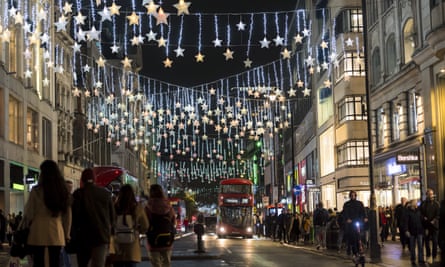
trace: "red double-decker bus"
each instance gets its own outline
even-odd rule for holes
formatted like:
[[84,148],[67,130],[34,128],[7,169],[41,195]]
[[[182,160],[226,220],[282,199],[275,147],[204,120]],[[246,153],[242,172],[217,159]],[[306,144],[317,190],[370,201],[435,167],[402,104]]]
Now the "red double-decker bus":
[[223,238],[227,236],[240,236],[244,238],[252,238],[253,234],[253,211],[254,205],[253,184],[250,180],[239,178],[231,178],[220,182],[218,201],[218,208],[216,234],[219,238]]

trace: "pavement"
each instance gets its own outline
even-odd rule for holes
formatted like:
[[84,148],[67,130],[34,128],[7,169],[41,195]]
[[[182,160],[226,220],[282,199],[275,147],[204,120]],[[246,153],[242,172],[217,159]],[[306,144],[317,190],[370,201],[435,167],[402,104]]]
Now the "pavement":
[[[372,266],[391,267],[398,266],[403,267],[408,266],[412,266],[410,262],[410,255],[408,249],[402,250],[402,247],[398,241],[386,241],[383,247],[380,247],[380,253],[381,257],[377,260],[369,258],[369,253],[367,253],[366,260],[366,266]],[[220,259],[221,255],[216,248],[207,247],[205,253],[197,253],[195,247],[191,248],[174,249],[172,253],[172,265],[174,266],[175,261],[179,262],[186,260],[199,262],[199,260],[211,260]],[[352,258],[343,251],[339,253],[337,250],[330,249],[322,250],[318,250],[315,245],[289,244],[284,243],[283,246],[291,247],[308,251],[310,253],[329,256],[329,257],[347,260]],[[3,248],[0,252],[0,266],[8,266],[9,258],[9,247],[7,244],[3,244]],[[438,258],[436,262],[431,263],[431,258],[428,258],[425,266],[434,267],[440,267],[440,258]],[[143,252],[143,262],[149,261],[148,255]],[[21,261],[23,267],[29,266],[26,258]],[[266,242],[277,243],[271,240],[263,238]],[[177,238],[179,238],[187,236],[192,234],[187,234]],[[74,263],[73,266],[77,266]]]

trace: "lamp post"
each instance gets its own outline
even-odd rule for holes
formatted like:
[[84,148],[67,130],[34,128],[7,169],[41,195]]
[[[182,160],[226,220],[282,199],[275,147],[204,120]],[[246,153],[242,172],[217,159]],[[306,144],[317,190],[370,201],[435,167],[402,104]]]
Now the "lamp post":
[[368,216],[369,223],[370,227],[370,257],[372,262],[381,262],[381,254],[380,247],[378,243],[377,223],[377,219],[376,198],[374,186],[373,162],[372,143],[372,128],[370,106],[370,92],[368,74],[368,49],[367,51],[368,44],[367,31],[366,0],[362,0],[362,9],[363,29],[364,49],[365,77],[367,119],[368,145],[369,179],[371,197],[370,195],[370,210]]

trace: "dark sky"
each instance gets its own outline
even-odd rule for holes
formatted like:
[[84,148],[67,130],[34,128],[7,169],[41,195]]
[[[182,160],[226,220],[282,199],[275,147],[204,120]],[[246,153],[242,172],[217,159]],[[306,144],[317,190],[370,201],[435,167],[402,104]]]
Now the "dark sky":
[[[243,61],[247,58],[247,45],[249,37],[249,25],[252,13],[254,24],[250,44],[249,58],[253,61],[252,69],[280,58],[280,53],[283,48],[274,46],[272,39],[277,36],[276,26],[272,25],[275,19],[275,12],[295,10],[298,0],[293,0],[206,0],[193,0],[189,9],[190,15],[184,15],[181,46],[184,50],[184,57],[177,57],[174,49],[178,47],[180,18],[176,14],[176,10],[172,5],[178,3],[178,0],[169,0],[161,2],[166,13],[174,13],[168,18],[171,27],[170,34],[169,59],[173,60],[172,68],[165,68],[162,62],[166,57],[166,47],[158,47],[156,42],[145,43],[143,47],[143,64],[142,75],[169,83],[188,87],[213,82],[248,70],[244,65]],[[263,16],[260,12],[266,12],[268,22],[272,28],[267,30],[267,38],[271,43],[269,49],[261,48],[259,41],[264,38],[264,31]],[[223,40],[223,45],[215,48],[212,42],[216,35],[214,19],[214,13],[218,14],[218,37]],[[230,49],[234,52],[232,60],[226,60],[223,54],[226,50],[228,37],[227,25],[230,25],[230,38],[231,42]],[[198,53],[199,33],[201,27],[201,52],[205,55],[204,62],[198,64],[194,56]],[[241,19],[246,25],[246,30],[239,32],[236,26]],[[153,31],[158,32],[158,38],[160,37],[161,27],[154,24]],[[198,13],[202,14],[200,28],[198,21]],[[163,37],[167,37],[167,27],[163,26],[164,30]],[[284,37],[284,30],[282,25],[280,37]]]

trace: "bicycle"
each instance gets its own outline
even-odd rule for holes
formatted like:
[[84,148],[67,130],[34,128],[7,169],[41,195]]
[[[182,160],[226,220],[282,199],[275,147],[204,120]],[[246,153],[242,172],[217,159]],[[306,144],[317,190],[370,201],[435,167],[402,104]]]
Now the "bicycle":
[[354,237],[354,241],[356,242],[357,250],[356,254],[353,255],[353,262],[355,265],[355,267],[357,267],[360,265],[363,267],[365,266],[365,256],[364,249],[361,237],[360,226],[360,222],[355,222],[354,225],[354,232],[355,236]]

